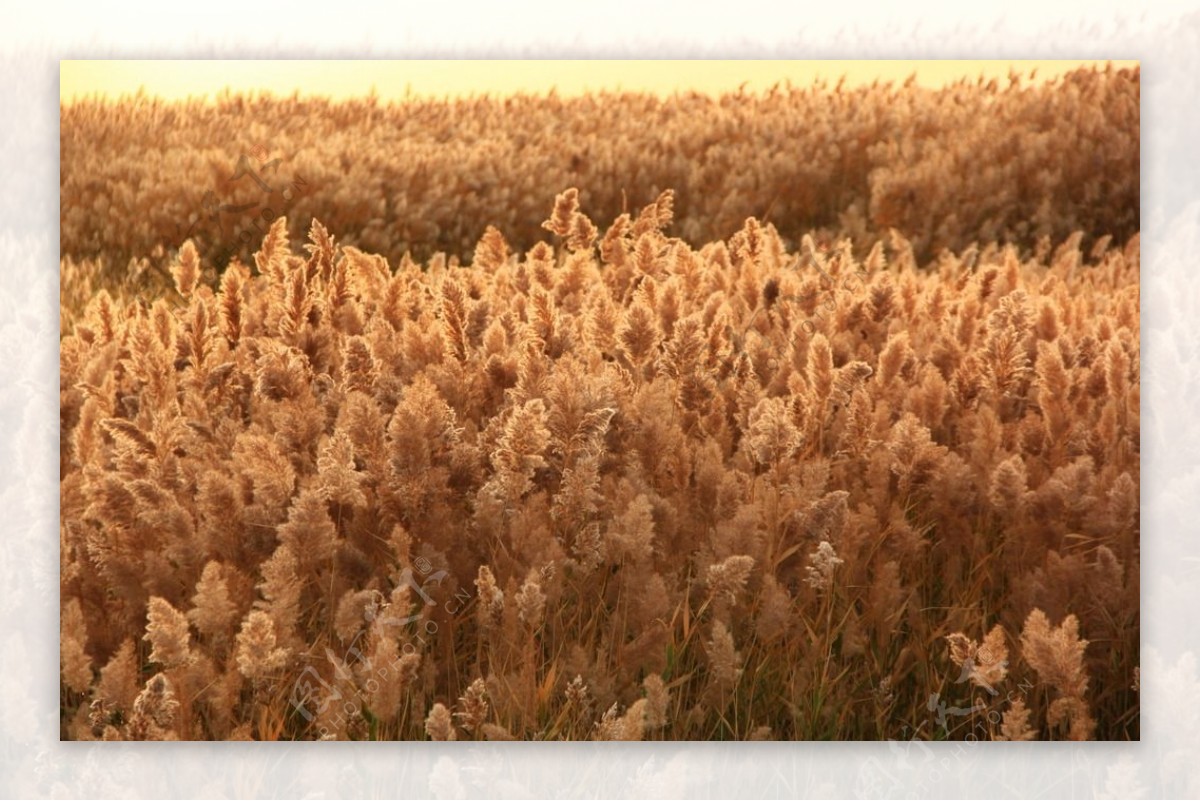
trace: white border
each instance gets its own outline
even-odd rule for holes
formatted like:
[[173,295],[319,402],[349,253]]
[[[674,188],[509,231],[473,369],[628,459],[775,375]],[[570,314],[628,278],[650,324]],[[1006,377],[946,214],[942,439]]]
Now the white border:
[[[457,5],[452,11],[381,6],[362,11],[347,3],[216,2],[92,7],[44,2],[6,11],[0,46],[2,106],[0,248],[0,589],[0,797],[363,797],[367,796],[710,797],[880,796],[983,797],[1200,796],[1200,682],[1196,666],[1200,629],[1191,623],[1199,596],[1200,444],[1200,287],[1195,256],[1200,252],[1200,170],[1193,151],[1199,132],[1200,18],[1193,3],[1161,3],[1146,12],[1126,1],[1006,2],[1002,12],[950,2],[898,5],[882,12],[859,0],[808,8],[749,0],[651,6],[646,2]],[[1139,743],[916,746],[884,743],[430,745],[426,744],[106,744],[58,742],[57,531],[57,156],[58,58],[212,57],[813,58],[1136,58],[1143,65],[1143,516],[1143,741]]]

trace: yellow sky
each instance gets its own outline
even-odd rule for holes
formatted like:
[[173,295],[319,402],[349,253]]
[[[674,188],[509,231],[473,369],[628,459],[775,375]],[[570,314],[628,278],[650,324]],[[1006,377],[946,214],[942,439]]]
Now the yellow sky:
[[[451,61],[169,61],[62,61],[60,65],[60,99],[65,102],[97,93],[108,98],[144,91],[165,99],[215,95],[223,89],[326,96],[337,99],[365,95],[374,87],[382,100],[401,99],[407,91],[423,96],[514,93],[518,91],[543,93],[555,87],[562,96],[600,89],[636,90],[667,94],[677,90],[716,93],[735,90],[744,83],[749,90],[764,90],[787,78],[796,86],[806,86],[819,77],[834,82],[844,74],[850,86],[879,79],[901,82],[915,71],[919,85],[938,87],[963,76],[1006,78],[1011,67],[1026,74],[1036,66],[1039,80],[1055,77],[1082,65],[1105,62],[1073,61]],[[1114,66],[1135,66],[1136,61],[1113,61]]]

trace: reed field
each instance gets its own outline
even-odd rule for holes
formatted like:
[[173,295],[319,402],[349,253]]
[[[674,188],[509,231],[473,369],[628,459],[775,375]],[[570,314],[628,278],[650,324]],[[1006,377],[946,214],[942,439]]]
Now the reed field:
[[840,85],[673,97],[610,93],[377,102],[223,95],[215,101],[87,100],[61,106],[61,735],[63,739],[1131,740],[1139,738],[1139,71],[1099,67],[1048,82]]

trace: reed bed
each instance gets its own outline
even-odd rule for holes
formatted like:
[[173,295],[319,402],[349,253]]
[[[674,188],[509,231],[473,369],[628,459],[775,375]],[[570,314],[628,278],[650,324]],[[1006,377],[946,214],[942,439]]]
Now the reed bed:
[[1051,83],[962,81],[938,91],[905,85],[779,87],[767,93],[661,98],[630,94],[349,102],[223,95],[214,102],[82,101],[62,106],[61,571],[61,730],[63,739],[1137,739],[1139,735],[1139,71],[1088,68]]

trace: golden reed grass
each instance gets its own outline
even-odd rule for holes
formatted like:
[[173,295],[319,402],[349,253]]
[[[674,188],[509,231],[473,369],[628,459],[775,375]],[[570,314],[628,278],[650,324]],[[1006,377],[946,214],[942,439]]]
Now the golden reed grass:
[[[1084,258],[1073,245],[1023,261],[1012,248],[985,247],[970,268],[955,256],[918,271],[904,243],[860,266],[846,247],[815,256],[839,287],[823,293],[820,273],[785,251],[775,231],[751,219],[731,241],[694,249],[667,234],[666,200],[619,227],[603,258],[572,200],[562,243],[511,256],[493,230],[471,266],[399,264],[336,245],[316,222],[305,256],[292,252],[277,221],[251,269],[234,262],[215,289],[195,280],[197,253],[186,245],[175,268],[178,296],[146,306],[100,294],[62,344],[62,551],[64,730],[69,737],[307,737],[317,730],[288,704],[298,674],[310,666],[360,714],[318,722],[335,737],[541,737],[887,737],[921,725],[928,688],[968,705],[978,688],[1034,687],[1007,702],[993,736],[1133,736],[1137,637],[1138,332],[1137,241]],[[401,576],[418,559],[445,575],[423,602]]]
[[516,248],[497,225],[486,230],[469,258],[390,259],[341,242],[315,219],[301,248],[278,218],[257,250],[213,275],[190,240],[164,266],[173,287],[151,302],[104,288],[65,313],[61,357],[62,736],[74,739],[620,739],[1137,738],[1139,402],[1138,239],[1075,235],[1029,248],[982,243],[931,258],[897,231],[858,251],[853,236],[799,235],[793,248],[772,223],[744,217],[733,236],[692,241],[673,235],[685,198],[665,192],[602,227],[591,218],[587,186],[562,192],[537,215],[546,241]]

